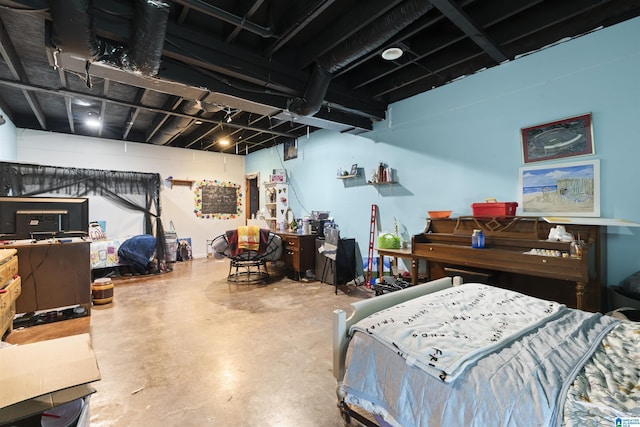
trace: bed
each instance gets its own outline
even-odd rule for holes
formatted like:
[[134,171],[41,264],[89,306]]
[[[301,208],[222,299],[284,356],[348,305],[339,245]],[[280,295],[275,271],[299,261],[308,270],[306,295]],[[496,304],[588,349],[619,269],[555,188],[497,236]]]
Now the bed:
[[333,324],[333,373],[337,381],[338,406],[347,424],[353,418],[365,425],[396,426],[429,426],[452,425],[479,426],[617,426],[616,421],[634,420],[640,422],[640,324],[599,314],[572,309],[557,303],[482,284],[462,284],[460,279],[443,278],[395,292],[352,303],[353,310],[348,319],[345,310],[335,310]]

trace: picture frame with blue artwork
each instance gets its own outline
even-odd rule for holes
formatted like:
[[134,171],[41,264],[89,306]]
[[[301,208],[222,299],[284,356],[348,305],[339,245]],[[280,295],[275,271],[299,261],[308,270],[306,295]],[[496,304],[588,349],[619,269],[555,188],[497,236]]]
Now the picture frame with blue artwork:
[[521,167],[519,171],[519,204],[522,214],[528,216],[600,217],[600,163],[598,158],[594,160],[559,163],[553,163],[542,165]]

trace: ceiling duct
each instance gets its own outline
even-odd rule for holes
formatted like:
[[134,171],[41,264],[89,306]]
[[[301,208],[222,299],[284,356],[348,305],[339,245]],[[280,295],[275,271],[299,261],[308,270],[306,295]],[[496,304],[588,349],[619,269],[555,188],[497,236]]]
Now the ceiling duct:
[[96,58],[99,52],[98,45],[95,35],[92,17],[90,13],[90,0],[50,0],[50,12],[52,20],[51,38],[54,45],[59,49],[81,57],[87,60],[92,60]]
[[[174,137],[182,132],[193,119],[191,118],[176,116],[171,116],[167,121],[167,122],[154,136],[151,141],[153,144],[162,145],[168,144]],[[201,111],[201,104],[197,101],[184,101],[180,107],[180,111],[184,114],[194,116]]]
[[136,0],[135,5],[136,13],[134,19],[134,25],[130,42],[130,52],[131,66],[133,71],[140,72],[145,75],[153,76],[157,74],[159,69],[165,38],[170,7],[170,3],[165,1],[151,0]]
[[318,112],[321,107],[333,74],[357,59],[378,48],[402,30],[433,8],[429,0],[410,0],[396,7],[380,18],[375,21],[352,37],[342,43],[330,52],[318,58],[303,98],[296,98],[290,99],[288,109],[292,114],[300,116],[309,116]]
[[91,12],[91,0],[50,0],[50,9],[52,20],[51,38],[56,48],[66,53],[70,53],[90,62],[97,60],[103,61],[119,67],[127,71],[135,72],[147,76],[153,76],[158,73],[167,27],[170,5],[167,1],[155,0],[135,0],[135,14],[128,48],[120,46],[113,46],[109,42],[97,41],[95,34]]

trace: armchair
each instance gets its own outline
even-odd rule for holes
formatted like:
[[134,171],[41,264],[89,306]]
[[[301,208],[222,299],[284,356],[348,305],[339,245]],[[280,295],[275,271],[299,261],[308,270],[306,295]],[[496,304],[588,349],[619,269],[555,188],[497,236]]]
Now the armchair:
[[242,226],[235,230],[230,230],[214,239],[211,243],[213,257],[219,259],[228,258],[230,262],[227,281],[231,283],[237,283],[252,284],[265,283],[269,281],[269,274],[266,261],[276,261],[282,256],[282,242],[281,237],[269,230],[253,226]]

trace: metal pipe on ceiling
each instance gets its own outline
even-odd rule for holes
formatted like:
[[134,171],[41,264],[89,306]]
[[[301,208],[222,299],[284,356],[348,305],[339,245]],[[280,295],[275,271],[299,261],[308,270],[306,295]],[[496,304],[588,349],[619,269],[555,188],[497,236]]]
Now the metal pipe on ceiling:
[[132,34],[130,39],[128,48],[109,46],[103,42],[102,51],[95,35],[91,10],[91,0],[51,0],[50,7],[52,22],[51,38],[56,48],[62,51],[76,55],[88,62],[93,62],[100,59],[110,63],[114,63],[120,68],[150,76],[156,75],[159,70],[166,32],[170,7],[170,3],[162,0],[136,0]]
[[[150,142],[157,145],[165,145],[171,142],[172,139],[177,135],[181,133],[194,118],[190,117],[186,117],[172,116],[167,122],[154,136]],[[181,112],[189,116],[194,116],[200,112],[201,110],[199,103],[195,101],[184,101],[180,107]]]
[[273,37],[274,33],[272,29],[267,27],[263,27],[246,20],[245,18],[234,15],[222,9],[207,3],[201,0],[173,0],[173,2],[195,10],[208,15],[219,19],[240,28],[248,31],[265,38]]
[[[62,89],[53,89],[28,83],[0,78],[0,86],[4,86],[54,95],[94,100],[104,102],[129,108],[138,108],[147,111],[160,114],[164,114],[192,119],[197,119],[180,112],[165,110],[163,109],[105,97],[93,95],[87,93]],[[236,129],[243,129],[288,138],[296,138],[295,134],[273,130],[268,128],[261,128],[249,125],[245,125],[233,123],[226,123],[225,126]],[[220,120],[214,120],[203,117],[196,117],[200,120],[205,123],[220,124]]]
[[160,65],[161,59],[166,33],[170,6],[170,2],[155,0],[137,0],[135,3],[135,12],[132,36],[130,42],[129,50],[133,71],[139,72],[145,75],[152,76],[157,75]]
[[333,74],[342,68],[366,54],[379,47],[395,35],[433,8],[429,0],[409,0],[397,6],[386,14],[374,21],[370,25],[342,43],[330,52],[318,58],[303,98],[291,98],[288,103],[288,109],[292,114],[300,116],[309,116],[318,112],[321,107]]
[[89,61],[97,58],[99,53],[98,43],[95,35],[92,17],[90,10],[91,4],[90,0],[50,0],[50,14],[52,19],[51,40],[57,48],[81,57]]

